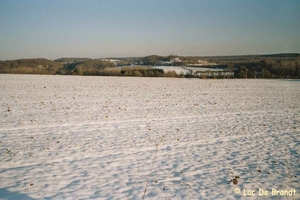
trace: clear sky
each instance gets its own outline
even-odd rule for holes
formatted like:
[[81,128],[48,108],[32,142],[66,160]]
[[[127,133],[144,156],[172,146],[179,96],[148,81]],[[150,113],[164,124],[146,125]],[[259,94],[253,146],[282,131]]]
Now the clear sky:
[[144,56],[153,54],[162,55],[174,54],[202,56],[260,54],[300,52],[300,0],[295,0],[0,0],[0,60],[23,58],[41,58],[54,59],[62,57],[89,57],[93,58],[139,56]]

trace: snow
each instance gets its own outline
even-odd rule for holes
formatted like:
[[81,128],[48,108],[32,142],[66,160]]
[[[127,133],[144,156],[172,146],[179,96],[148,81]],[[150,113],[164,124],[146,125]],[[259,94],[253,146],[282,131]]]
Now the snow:
[[[210,80],[165,78],[113,77],[52,76],[36,75],[0,75],[0,199],[190,199],[244,199],[243,190],[255,190],[256,194],[246,199],[258,199],[259,189],[268,190],[270,194],[265,199],[300,199],[300,185],[300,100],[300,82],[287,80]],[[275,196],[270,193],[273,188],[279,190],[296,189],[296,196]],[[242,193],[233,194],[237,187]]]
[[184,67],[169,66],[155,66],[155,68],[160,69],[162,69],[165,73],[175,71],[173,72],[177,72],[175,73],[179,75],[181,74],[185,74],[184,75],[188,73],[190,73],[190,71],[186,69],[182,68]]

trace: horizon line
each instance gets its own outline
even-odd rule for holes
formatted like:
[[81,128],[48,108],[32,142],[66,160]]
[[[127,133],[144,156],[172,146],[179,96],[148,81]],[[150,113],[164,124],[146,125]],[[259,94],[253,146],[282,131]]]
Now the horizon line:
[[21,60],[24,59],[40,59],[55,60],[63,58],[82,58],[95,59],[114,58],[141,58],[149,56],[160,56],[165,57],[173,55],[173,56],[184,57],[226,57],[245,56],[266,56],[270,55],[289,54],[296,54],[300,55],[300,53],[298,52],[292,52],[288,53],[272,53],[254,54],[236,54],[218,55],[183,55],[171,54],[167,55],[151,54],[144,56],[117,56],[99,57],[93,57],[81,56],[83,57],[77,56],[64,56],[53,59],[52,58],[40,57],[25,57],[21,58],[0,60],[1,61]]

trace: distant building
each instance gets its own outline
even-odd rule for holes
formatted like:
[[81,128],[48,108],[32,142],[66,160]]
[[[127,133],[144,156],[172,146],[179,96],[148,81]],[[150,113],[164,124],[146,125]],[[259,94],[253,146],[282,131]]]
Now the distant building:
[[188,66],[215,66],[218,64],[214,63],[211,63],[205,60],[198,60],[198,63],[194,64],[188,64]]
[[106,61],[114,63],[115,66],[118,66],[118,62],[120,62],[120,60],[112,59],[103,59],[101,60]]
[[170,63],[174,63],[181,62],[183,61],[179,58],[178,57],[170,59]]

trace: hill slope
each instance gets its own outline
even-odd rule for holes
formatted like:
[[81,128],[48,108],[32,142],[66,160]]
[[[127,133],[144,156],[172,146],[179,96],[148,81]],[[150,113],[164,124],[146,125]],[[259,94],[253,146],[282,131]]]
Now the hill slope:
[[55,74],[57,70],[63,67],[63,64],[49,60],[40,58],[36,58],[38,59],[22,59],[14,60],[0,61],[0,73],[4,73],[23,74]]

